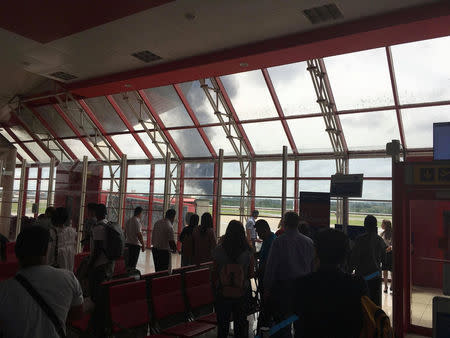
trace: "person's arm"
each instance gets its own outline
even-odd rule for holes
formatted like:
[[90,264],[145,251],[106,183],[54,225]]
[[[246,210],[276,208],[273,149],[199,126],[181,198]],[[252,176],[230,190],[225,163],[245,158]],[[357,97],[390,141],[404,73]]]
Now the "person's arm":
[[174,239],[174,234],[172,226],[169,226],[168,228],[169,236],[168,234],[169,241],[169,245],[171,249],[172,252],[175,253],[177,252],[177,248],[176,243]]
[[142,228],[140,221],[137,221],[136,224],[137,230],[136,228],[137,237],[141,245],[142,252],[145,252],[146,247],[145,246],[142,232],[141,228]]

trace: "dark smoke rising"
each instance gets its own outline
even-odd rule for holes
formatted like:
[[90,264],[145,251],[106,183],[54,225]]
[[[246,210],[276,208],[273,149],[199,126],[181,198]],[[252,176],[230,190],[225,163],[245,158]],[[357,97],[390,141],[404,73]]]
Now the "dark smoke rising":
[[[185,166],[185,177],[214,177],[214,164],[210,163],[187,163]],[[185,180],[185,191],[198,191],[199,194],[212,195],[213,193],[213,187],[212,180]]]

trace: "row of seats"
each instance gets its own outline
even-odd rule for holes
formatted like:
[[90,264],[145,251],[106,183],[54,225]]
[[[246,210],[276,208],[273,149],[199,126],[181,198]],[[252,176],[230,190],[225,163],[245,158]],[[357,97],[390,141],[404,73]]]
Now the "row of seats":
[[[102,284],[103,301],[96,305],[106,308],[104,312],[107,316],[104,321],[110,333],[115,334],[133,331],[135,335],[139,336],[136,332],[141,332],[144,337],[149,331],[152,337],[159,335],[165,335],[183,337],[193,337],[209,331],[216,327],[217,321],[214,311],[214,297],[211,279],[211,272],[206,263],[202,266],[190,266],[174,270],[173,275],[168,275],[168,271],[159,272],[142,275],[140,280],[136,281],[133,277],[112,280]],[[79,333],[87,330],[89,323],[90,316],[86,315],[83,319],[70,323],[70,327]]]

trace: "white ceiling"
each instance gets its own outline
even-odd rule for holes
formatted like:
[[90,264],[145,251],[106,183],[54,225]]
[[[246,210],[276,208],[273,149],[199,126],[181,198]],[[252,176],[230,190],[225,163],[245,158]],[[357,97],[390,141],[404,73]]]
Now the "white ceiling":
[[[306,0],[302,1],[236,0],[221,1],[217,0],[180,0],[154,8],[44,44],[23,37],[0,28],[0,73],[2,80],[0,84],[0,107],[15,94],[26,95],[37,92],[42,92],[42,88],[56,85],[46,80],[49,73],[63,71],[78,76],[78,80],[91,78],[149,66],[129,54],[143,50],[149,50],[163,58],[159,63],[172,61],[268,39],[315,29],[319,25],[313,25],[302,15],[302,10],[328,3],[331,0]],[[338,0],[337,4],[344,14],[344,18],[336,22],[347,21],[426,3],[435,2],[430,0],[380,0],[376,1]],[[185,19],[186,12],[196,15],[194,20]]]

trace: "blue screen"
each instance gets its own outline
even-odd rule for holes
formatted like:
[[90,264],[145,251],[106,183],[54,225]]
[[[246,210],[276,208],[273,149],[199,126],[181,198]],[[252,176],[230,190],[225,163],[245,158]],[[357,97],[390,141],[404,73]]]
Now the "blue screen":
[[450,122],[446,123],[434,123],[433,128],[433,137],[434,159],[437,160],[450,160]]

